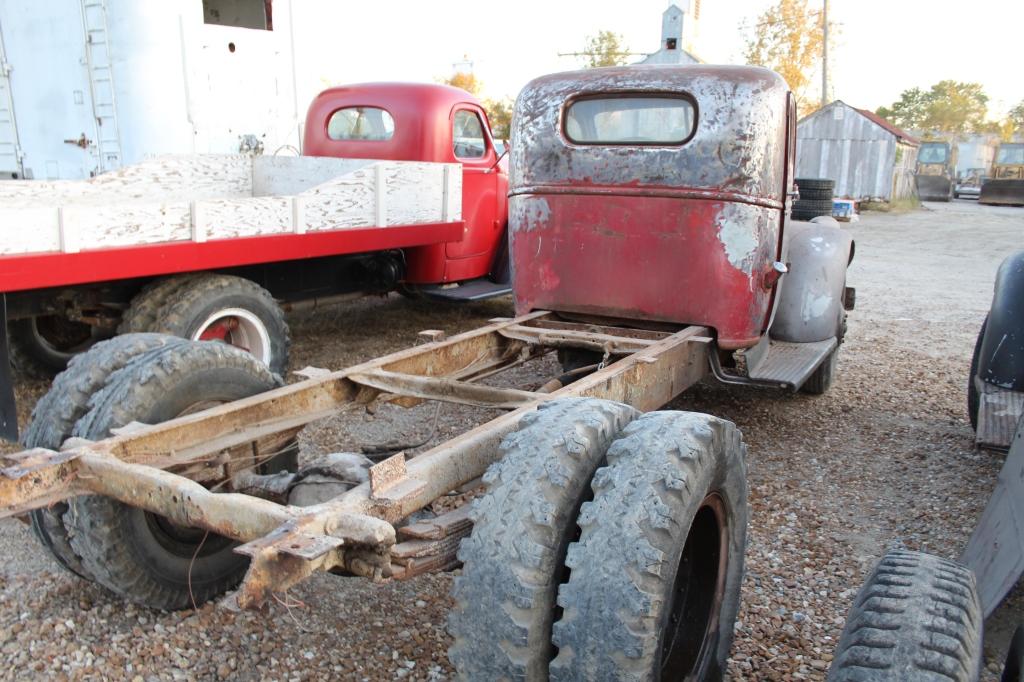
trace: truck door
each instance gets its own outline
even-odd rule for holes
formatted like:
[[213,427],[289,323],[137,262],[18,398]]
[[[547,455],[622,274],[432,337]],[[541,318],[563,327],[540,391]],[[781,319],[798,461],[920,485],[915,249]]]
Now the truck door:
[[446,245],[446,256],[450,259],[462,259],[476,257],[484,264],[480,273],[459,272],[458,278],[480,276],[487,273],[490,263],[490,256],[504,226],[504,209],[499,215],[499,208],[504,206],[505,197],[498,194],[500,170],[496,165],[497,155],[484,122],[484,118],[479,108],[469,104],[459,104],[453,109],[451,118],[452,134],[452,161],[463,164],[462,211],[465,224],[463,240],[459,242],[451,242]]

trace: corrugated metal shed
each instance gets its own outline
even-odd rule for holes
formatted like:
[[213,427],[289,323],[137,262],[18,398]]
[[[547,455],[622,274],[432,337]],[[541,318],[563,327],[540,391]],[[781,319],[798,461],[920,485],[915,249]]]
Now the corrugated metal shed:
[[816,177],[833,179],[836,183],[835,196],[859,200],[887,201],[909,197],[914,193],[913,174],[919,142],[915,138],[871,112],[854,108],[838,100],[799,120],[797,127],[797,177]]

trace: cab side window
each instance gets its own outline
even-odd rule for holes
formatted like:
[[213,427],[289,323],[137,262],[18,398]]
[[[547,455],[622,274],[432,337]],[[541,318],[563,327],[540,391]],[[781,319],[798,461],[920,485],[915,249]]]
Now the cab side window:
[[486,144],[482,121],[476,112],[465,110],[460,110],[455,114],[453,122],[453,148],[454,154],[457,158],[474,159],[482,158],[486,152]]

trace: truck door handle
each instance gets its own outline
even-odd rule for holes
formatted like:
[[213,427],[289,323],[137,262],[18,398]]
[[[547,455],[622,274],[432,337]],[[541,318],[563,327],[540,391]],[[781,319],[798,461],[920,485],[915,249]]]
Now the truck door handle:
[[65,139],[63,142],[66,144],[71,144],[79,147],[85,150],[93,142],[87,138],[84,131],[79,138],[75,139]]

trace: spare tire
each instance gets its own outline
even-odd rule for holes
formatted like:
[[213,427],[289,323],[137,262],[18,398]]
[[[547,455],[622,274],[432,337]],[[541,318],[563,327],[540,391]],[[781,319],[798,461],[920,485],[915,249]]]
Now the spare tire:
[[823,191],[827,191],[830,193],[834,190],[835,184],[835,180],[824,178],[795,178],[794,181],[800,190]]

